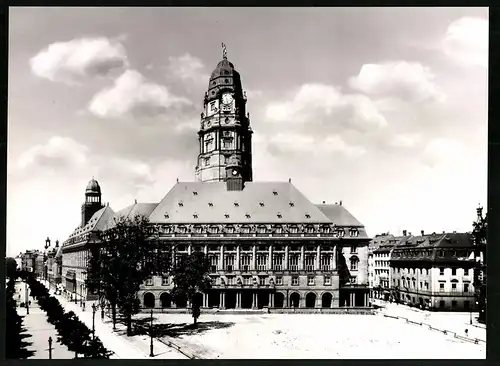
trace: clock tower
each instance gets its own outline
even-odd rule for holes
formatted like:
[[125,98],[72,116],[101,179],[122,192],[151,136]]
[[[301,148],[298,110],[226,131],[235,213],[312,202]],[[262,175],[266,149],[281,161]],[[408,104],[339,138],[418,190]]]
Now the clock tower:
[[196,180],[204,182],[225,181],[229,179],[236,179],[241,182],[241,189],[243,182],[252,181],[252,158],[251,141],[252,133],[249,116],[246,112],[246,94],[242,89],[240,74],[234,69],[234,65],[227,60],[226,46],[222,44],[223,58],[212,73],[209,81],[208,90],[205,94],[204,101],[204,109],[201,114],[200,129],[198,133],[199,145],[199,153],[195,170]]

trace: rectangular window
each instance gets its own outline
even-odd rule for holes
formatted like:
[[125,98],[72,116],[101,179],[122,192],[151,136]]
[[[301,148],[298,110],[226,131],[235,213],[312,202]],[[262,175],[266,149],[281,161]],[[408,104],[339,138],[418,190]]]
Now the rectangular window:
[[240,267],[242,271],[249,271],[250,269],[250,265],[252,258],[252,254],[242,254],[240,257]]
[[463,287],[464,285],[464,292],[469,292],[469,284],[468,283],[464,283]]
[[234,268],[235,259],[235,255],[234,254],[224,255],[224,269],[229,272],[231,272]]
[[308,285],[314,285],[315,283],[315,277],[313,276],[308,276]]
[[169,284],[169,280],[168,282],[169,278],[167,277],[162,277],[162,286],[168,286]]
[[314,269],[315,255],[306,255],[305,258],[305,270],[308,271],[313,271]]
[[278,271],[279,271],[283,270],[284,254],[280,253],[273,253],[273,270]]
[[355,245],[351,245],[350,248],[351,253],[357,253],[357,246]]
[[457,301],[456,300],[452,300],[451,304],[452,308],[456,308],[457,306]]
[[445,301],[444,300],[440,300],[439,305],[440,308],[444,308],[445,306]]
[[357,277],[355,276],[351,276],[351,282],[352,284],[356,284],[357,282]]
[[425,285],[425,289],[428,290],[429,288],[429,284],[426,280]]
[[231,148],[231,140],[227,139],[224,139],[223,142],[223,148],[227,149]]
[[210,268],[211,272],[216,272],[218,268],[219,256],[218,254],[211,254],[210,256],[209,254]]
[[324,276],[324,285],[331,285],[331,277],[329,276]]
[[469,269],[464,269],[464,276],[469,276]]
[[451,275],[454,276],[456,276],[457,272],[457,269],[456,268],[452,268],[451,271],[452,271]]
[[439,270],[439,275],[444,275],[445,268],[444,267],[440,267]]
[[299,277],[297,276],[292,276],[292,285],[294,286],[298,286],[299,284]]
[[456,292],[457,288],[457,284],[456,283],[452,283],[451,286],[451,288],[452,292]]
[[357,270],[358,268],[358,260],[356,259],[351,259],[350,264],[350,270]]
[[443,292],[445,289],[445,284],[443,283],[439,283],[439,291]]
[[[210,158],[204,158],[204,165],[207,166],[210,164]],[[207,142],[207,151],[208,149],[209,144]]]
[[234,285],[235,283],[235,277],[233,276],[226,276],[227,280],[227,284],[230,285]]
[[261,286],[265,286],[266,284],[266,278],[264,277],[259,277],[259,285]]
[[297,254],[290,254],[289,259],[289,270],[292,271],[298,271],[299,255]]
[[249,276],[243,276],[243,284],[246,285],[250,285],[252,284],[251,277]]
[[276,276],[276,285],[283,285],[283,277],[281,276]]
[[470,309],[470,301],[466,300],[465,302],[464,300],[464,308],[466,309]]
[[265,271],[267,268],[267,261],[268,255],[266,254],[258,254],[256,258],[256,262],[257,270],[261,271]]
[[153,284],[153,278],[149,278],[145,280],[147,281],[146,282],[145,285],[148,286],[152,286]]

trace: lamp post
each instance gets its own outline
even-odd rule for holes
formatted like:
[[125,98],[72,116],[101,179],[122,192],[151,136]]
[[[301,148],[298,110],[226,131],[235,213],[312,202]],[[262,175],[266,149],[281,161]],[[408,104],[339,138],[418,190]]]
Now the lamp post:
[[93,311],[92,318],[92,336],[93,342],[95,339],[95,315],[98,308],[98,306],[94,303],[92,306],[92,313]]
[[151,315],[150,332],[150,357],[154,357],[153,346],[153,309],[151,309]]
[[52,343],[53,341],[51,337],[49,337],[48,340],[49,347],[48,348],[49,355],[49,359],[52,359],[52,352],[53,348],[52,347]]
[[47,237],[45,241],[45,245],[44,258],[43,256],[44,262],[44,280],[47,281],[47,275],[48,271],[47,262],[48,257],[47,256],[47,251],[50,246],[50,244],[51,242],[49,237]]

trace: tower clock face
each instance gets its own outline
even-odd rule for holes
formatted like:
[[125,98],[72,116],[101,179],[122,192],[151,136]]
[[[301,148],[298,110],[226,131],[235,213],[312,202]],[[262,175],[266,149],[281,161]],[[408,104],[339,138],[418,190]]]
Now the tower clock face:
[[224,93],[222,96],[222,102],[224,105],[228,105],[232,103],[234,99],[231,93]]
[[238,175],[238,171],[237,170],[233,170],[232,173],[233,176],[237,176]]

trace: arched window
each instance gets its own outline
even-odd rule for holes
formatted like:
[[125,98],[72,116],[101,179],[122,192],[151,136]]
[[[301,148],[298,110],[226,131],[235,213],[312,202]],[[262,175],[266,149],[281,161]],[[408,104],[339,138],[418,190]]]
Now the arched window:
[[356,257],[352,257],[350,260],[350,270],[358,270],[359,259]]

